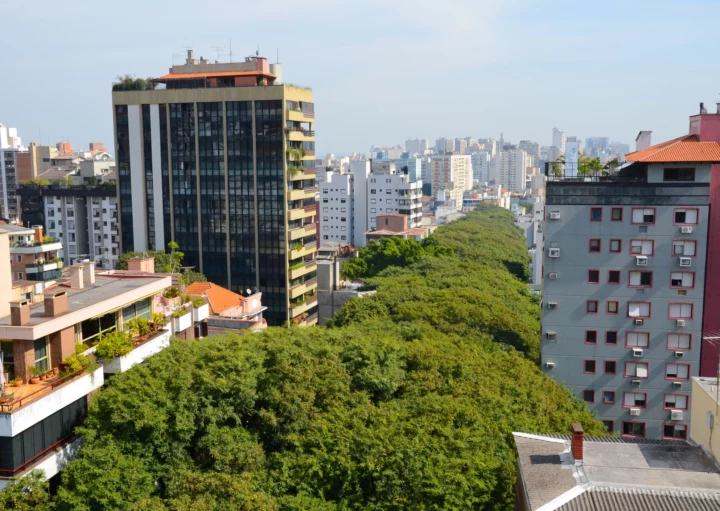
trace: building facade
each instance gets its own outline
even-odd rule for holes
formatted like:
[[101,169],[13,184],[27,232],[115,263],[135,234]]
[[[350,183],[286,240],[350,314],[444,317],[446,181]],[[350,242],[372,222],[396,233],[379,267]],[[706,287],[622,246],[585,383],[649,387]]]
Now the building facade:
[[458,210],[461,210],[463,195],[466,190],[472,189],[472,164],[470,155],[441,154],[432,156],[432,194],[435,199],[439,200],[438,195],[441,191],[445,191],[445,200],[454,200]]
[[523,193],[526,188],[526,176],[527,168],[530,163],[526,152],[519,149],[511,149],[509,150],[504,150],[498,153],[498,167],[497,171],[498,177],[496,183],[501,185],[504,188],[514,193]]
[[[210,281],[236,292],[254,287],[263,293],[268,324],[281,325],[300,316],[313,317],[315,311],[305,306],[314,302],[316,236],[314,107],[311,90],[281,83],[281,67],[260,57],[247,57],[244,62],[215,64],[195,59],[190,50],[187,61],[153,82],[153,90],[114,90],[113,100],[118,171],[120,251],[164,249],[169,241],[175,241],[185,254],[184,264],[204,273]],[[303,283],[306,293],[291,299],[289,289]]]
[[490,181],[490,172],[491,156],[489,151],[479,151],[471,154],[471,162],[473,173],[473,178],[475,182],[486,183]]
[[565,155],[566,148],[566,144],[567,136],[565,132],[560,130],[557,128],[553,128],[552,146],[558,149],[560,156]]

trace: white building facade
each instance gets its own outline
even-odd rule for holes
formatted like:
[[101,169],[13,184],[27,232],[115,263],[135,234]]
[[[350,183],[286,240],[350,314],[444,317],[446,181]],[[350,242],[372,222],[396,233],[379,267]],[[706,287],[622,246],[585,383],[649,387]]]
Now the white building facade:
[[498,183],[504,188],[514,193],[523,193],[526,188],[526,170],[529,165],[529,159],[525,151],[518,149],[512,149],[505,151],[500,151],[498,159]]
[[474,181],[482,183],[489,182],[490,180],[490,173],[491,155],[490,151],[479,151],[471,154],[471,162],[473,173],[473,177]]
[[461,210],[464,191],[472,189],[472,164],[470,155],[460,155],[448,154],[446,155],[434,155],[432,158],[432,189],[433,197],[438,200],[438,192],[445,191],[445,199],[454,200],[458,210]]

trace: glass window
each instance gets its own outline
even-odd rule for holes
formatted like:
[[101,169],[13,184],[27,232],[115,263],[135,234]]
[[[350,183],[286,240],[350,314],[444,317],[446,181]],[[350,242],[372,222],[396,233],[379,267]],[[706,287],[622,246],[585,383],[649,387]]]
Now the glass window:
[[614,421],[610,420],[602,420],[604,427],[605,425],[606,432],[611,433],[615,432],[614,431]]
[[607,331],[606,334],[606,344],[617,344],[617,332],[615,331]]
[[9,373],[11,378],[15,376],[14,359],[14,351],[13,342],[9,340],[2,340],[0,343],[0,348],[2,352],[3,356],[3,364],[5,373]]
[[591,344],[596,344],[597,342],[597,331],[593,330],[590,330],[585,332],[585,342]]
[[588,283],[595,284],[599,283],[599,270],[588,270]]
[[610,242],[610,249],[609,249],[611,253],[620,253],[622,250],[622,241],[619,239],[611,239]]
[[623,435],[635,437],[645,437],[645,423],[639,422],[623,422]]
[[687,426],[683,424],[665,424],[663,430],[663,437],[665,438],[685,440],[687,439]]
[[34,346],[35,366],[40,372],[45,372],[49,369],[48,364],[48,356],[47,341],[47,337],[43,337],[34,341]]
[[583,393],[583,400],[588,403],[594,403],[595,397],[595,391],[593,390],[584,390]]
[[620,271],[618,270],[610,270],[608,273],[608,283],[613,284],[619,284],[620,282]]
[[589,252],[594,253],[599,253],[601,250],[601,240],[599,239],[590,239],[589,242]]
[[695,181],[695,168],[665,168],[663,174],[663,181]]
[[607,374],[615,374],[616,372],[616,361],[612,360],[609,360],[604,362],[604,372]]
[[606,403],[610,404],[615,402],[615,391],[604,391],[603,394],[603,402]]
[[680,209],[676,209],[674,213],[674,220],[676,224],[696,225],[698,222],[698,209],[694,208],[682,208]]
[[622,221],[623,219],[623,209],[621,208],[612,208],[611,211],[611,220],[614,221]]
[[596,207],[592,207],[591,210],[590,220],[593,222],[598,222],[602,221],[602,208]]
[[587,373],[595,373],[596,369],[596,361],[594,360],[585,360],[584,363],[584,372]]
[[100,317],[92,318],[81,323],[82,339],[84,343],[91,345],[99,340],[98,337],[101,333],[115,329],[116,325],[116,312],[112,312]]

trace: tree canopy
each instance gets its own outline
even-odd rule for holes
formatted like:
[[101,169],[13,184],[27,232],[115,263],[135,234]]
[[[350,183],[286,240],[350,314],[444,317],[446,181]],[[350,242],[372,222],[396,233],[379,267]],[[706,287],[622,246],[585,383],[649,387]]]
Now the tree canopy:
[[170,347],[127,372],[113,377],[90,404],[87,421],[76,430],[84,439],[78,457],[65,468],[53,503],[36,506],[37,511],[154,510],[250,510],[281,511],[513,509],[515,458],[512,432],[565,433],[572,422],[581,422],[587,434],[600,434],[603,428],[582,403],[563,386],[546,377],[531,359],[538,328],[537,308],[525,288],[519,268],[527,256],[525,245],[508,212],[489,207],[438,230],[431,243],[452,250],[453,255],[428,255],[402,267],[376,264],[377,295],[349,302],[332,328],[271,328],[259,334],[218,336],[202,341],[173,341]]

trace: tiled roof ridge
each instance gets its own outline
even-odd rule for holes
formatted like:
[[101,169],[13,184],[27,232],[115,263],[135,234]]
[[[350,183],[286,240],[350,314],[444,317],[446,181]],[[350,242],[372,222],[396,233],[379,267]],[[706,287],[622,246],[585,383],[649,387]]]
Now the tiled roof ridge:
[[640,486],[626,487],[620,487],[601,483],[591,482],[585,491],[595,493],[608,493],[632,495],[632,494],[643,495],[684,497],[690,494],[694,497],[710,499],[720,501],[720,491],[716,491],[708,488],[684,488],[660,489]]
[[[694,448],[694,446],[686,441],[672,440],[649,439],[635,438],[630,438],[595,436],[584,436],[584,441],[587,442],[625,443],[630,444],[645,444],[668,445],[687,447]],[[554,439],[571,440],[571,435],[561,434],[530,433],[534,436],[537,437],[547,438],[549,440]]]

